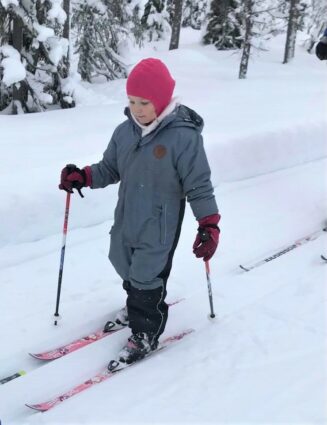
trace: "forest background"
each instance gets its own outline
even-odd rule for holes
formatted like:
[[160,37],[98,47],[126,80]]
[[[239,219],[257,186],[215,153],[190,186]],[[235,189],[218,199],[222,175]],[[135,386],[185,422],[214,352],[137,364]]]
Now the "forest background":
[[228,50],[239,52],[239,68],[234,70],[236,78],[246,78],[250,58],[256,51],[265,50],[268,39],[285,34],[285,51],[281,60],[285,65],[291,61],[295,54],[296,38],[298,31],[304,32],[307,36],[303,43],[308,53],[312,53],[316,42],[327,25],[327,0],[110,0],[14,0],[0,0],[0,113],[7,114],[42,111],[57,108],[72,108],[78,102],[75,95],[77,85],[84,81],[92,83],[106,80],[125,79],[131,66],[130,52],[137,47],[143,48],[147,43],[169,40],[169,50],[178,49],[181,28],[189,27],[201,32],[202,44],[214,44],[218,50]]

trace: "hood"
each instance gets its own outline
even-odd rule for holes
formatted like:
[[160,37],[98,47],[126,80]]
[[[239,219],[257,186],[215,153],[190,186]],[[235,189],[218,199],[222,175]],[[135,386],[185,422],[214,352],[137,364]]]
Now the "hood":
[[168,126],[171,128],[184,127],[189,127],[193,128],[200,133],[202,132],[204,126],[204,122],[201,116],[197,114],[194,110],[184,105],[178,105],[170,114],[163,119],[155,129],[151,133],[146,135],[142,138],[142,130],[138,124],[134,120],[129,107],[125,107],[124,113],[132,123],[135,131],[136,131],[143,140],[139,142],[141,146],[142,145],[149,142],[159,132],[163,129]]
[[177,127],[184,126],[191,127],[195,128],[200,134],[202,131],[204,126],[204,122],[201,116],[195,112],[195,111],[188,107],[184,105],[180,105],[176,110],[176,115],[174,120],[172,124],[172,126]]

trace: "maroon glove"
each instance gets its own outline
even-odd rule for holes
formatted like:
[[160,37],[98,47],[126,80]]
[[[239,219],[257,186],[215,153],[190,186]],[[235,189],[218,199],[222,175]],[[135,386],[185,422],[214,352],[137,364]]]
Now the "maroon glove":
[[73,164],[69,164],[61,170],[61,181],[59,185],[59,189],[64,190],[70,193],[73,193],[73,188],[77,189],[81,196],[83,196],[80,191],[82,187],[86,187],[91,186],[92,180],[91,169],[89,166],[85,167],[81,170]]
[[220,219],[220,214],[214,214],[203,218],[198,221],[199,225],[198,232],[195,241],[193,245],[193,252],[197,258],[203,258],[204,261],[208,261],[212,257],[216,250],[218,245],[219,239],[220,230],[218,226],[217,226]]

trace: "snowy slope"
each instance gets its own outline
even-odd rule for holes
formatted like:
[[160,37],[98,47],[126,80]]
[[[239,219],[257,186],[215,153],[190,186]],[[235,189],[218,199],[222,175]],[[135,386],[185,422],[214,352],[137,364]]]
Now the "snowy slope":
[[204,137],[222,218],[220,251],[210,263],[217,321],[207,321],[209,307],[203,263],[193,257],[191,249],[197,226],[188,207],[169,283],[168,300],[186,296],[185,301],[171,309],[166,335],[194,326],[197,331],[176,346],[108,381],[71,399],[45,414],[37,414],[24,407],[24,403],[42,401],[90,377],[106,364],[127,338],[127,329],[52,363],[41,364],[27,355],[71,340],[102,325],[110,312],[120,307],[124,301],[121,283],[107,259],[109,236],[118,187],[95,191],[85,190],[85,199],[74,196],[72,200],[60,312],[63,318],[57,328],[53,324],[65,195],[57,189],[59,173],[63,165],[72,161],[82,166],[99,160],[114,128],[123,118],[122,111],[125,104],[124,81],[85,87],[79,93],[81,106],[72,110],[13,117],[0,115],[1,135],[0,272],[1,349],[0,354],[0,378],[25,367],[27,375],[0,387],[0,418],[2,424],[107,423],[326,423],[326,265],[321,263],[320,254],[327,251],[327,234],[249,273],[241,273],[238,265],[276,250],[313,231],[320,229],[327,217],[327,178],[326,66],[299,48],[294,62],[286,66],[281,64],[283,40],[274,41],[270,50],[252,60],[247,81],[236,80],[238,55],[201,47],[186,31],[182,50],[168,53],[162,48],[134,53],[133,62],[144,56],[158,56],[167,63],[177,80],[177,93],[185,103],[198,111],[205,119]]

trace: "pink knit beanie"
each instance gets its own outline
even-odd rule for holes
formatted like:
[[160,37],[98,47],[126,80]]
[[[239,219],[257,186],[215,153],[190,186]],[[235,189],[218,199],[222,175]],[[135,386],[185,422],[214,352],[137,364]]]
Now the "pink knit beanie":
[[128,76],[126,88],[127,95],[139,97],[150,100],[153,104],[155,108],[157,116],[159,116],[163,110],[167,107],[171,100],[173,92],[175,86],[175,82],[165,64],[158,59],[149,58],[141,61],[136,65]]

